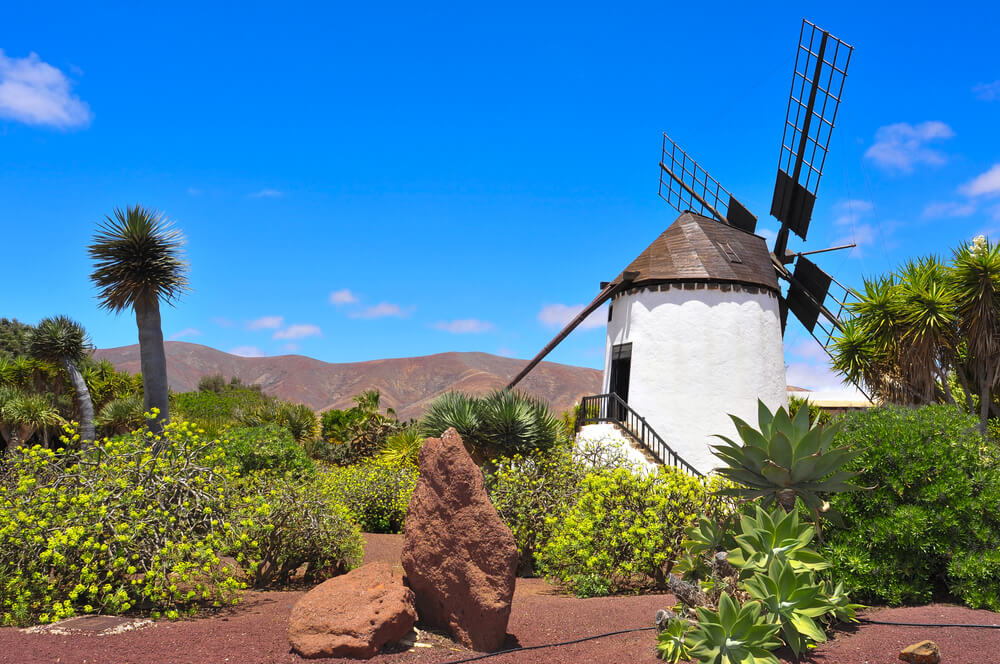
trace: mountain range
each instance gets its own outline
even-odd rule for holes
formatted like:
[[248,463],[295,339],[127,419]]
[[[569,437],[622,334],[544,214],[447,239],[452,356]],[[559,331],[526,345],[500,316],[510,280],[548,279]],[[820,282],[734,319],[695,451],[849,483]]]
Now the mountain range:
[[[351,363],[330,363],[299,355],[260,357],[241,357],[199,344],[174,341],[165,343],[169,387],[178,392],[196,390],[201,377],[220,373],[226,378],[239,377],[244,383],[260,385],[264,392],[284,400],[306,404],[315,410],[344,409],[353,406],[352,396],[373,388],[380,390],[382,406],[394,408],[401,419],[418,418],[432,399],[451,390],[480,394],[502,387],[525,365],[526,361],[477,352],[451,352],[418,357],[385,359]],[[547,401],[557,414],[570,409],[583,395],[600,393],[602,371],[548,362],[542,362],[518,385],[521,390]],[[95,359],[107,359],[119,370],[138,373],[140,369],[138,345],[95,350]]]

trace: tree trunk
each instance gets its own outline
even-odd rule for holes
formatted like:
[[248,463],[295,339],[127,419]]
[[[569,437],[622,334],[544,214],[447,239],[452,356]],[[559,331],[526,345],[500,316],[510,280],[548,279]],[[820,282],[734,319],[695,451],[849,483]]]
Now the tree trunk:
[[987,427],[991,397],[991,388],[994,382],[995,370],[992,366],[987,369],[987,374],[982,381],[980,388],[980,417],[979,430],[984,436],[987,432]]
[[139,337],[140,355],[140,366],[142,374],[144,397],[144,407],[147,412],[156,407],[159,411],[157,417],[149,422],[150,431],[156,434],[162,433],[164,425],[169,421],[168,391],[166,362],[158,300],[154,298],[150,301],[136,301],[135,310]]
[[75,392],[77,404],[81,414],[80,425],[81,444],[85,446],[94,441],[95,435],[93,402],[86,383],[82,375],[74,363],[68,359],[63,359],[62,364],[68,375]]

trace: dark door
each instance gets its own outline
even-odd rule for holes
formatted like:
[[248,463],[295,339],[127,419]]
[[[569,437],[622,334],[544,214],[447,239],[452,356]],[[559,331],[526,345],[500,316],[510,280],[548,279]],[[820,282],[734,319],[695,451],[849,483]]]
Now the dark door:
[[[627,343],[613,346],[612,352],[609,390],[619,396],[624,402],[628,402],[631,357],[632,353],[632,343]],[[608,415],[619,421],[625,420],[626,410],[618,406]]]

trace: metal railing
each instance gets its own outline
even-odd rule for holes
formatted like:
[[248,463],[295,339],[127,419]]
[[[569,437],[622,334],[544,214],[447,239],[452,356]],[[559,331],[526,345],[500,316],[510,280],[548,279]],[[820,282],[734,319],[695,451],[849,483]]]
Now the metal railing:
[[606,422],[617,423],[626,434],[663,464],[678,468],[697,477],[702,477],[701,473],[677,454],[649,425],[644,418],[637,413],[622,399],[614,393],[582,397],[576,423],[577,429],[587,424]]

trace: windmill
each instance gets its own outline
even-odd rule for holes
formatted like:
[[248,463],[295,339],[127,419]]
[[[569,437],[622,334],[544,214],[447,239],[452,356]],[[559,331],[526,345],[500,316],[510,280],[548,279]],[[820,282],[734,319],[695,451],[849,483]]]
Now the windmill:
[[660,461],[698,472],[707,471],[713,463],[708,450],[714,433],[736,433],[726,414],[733,413],[755,422],[758,398],[773,408],[787,403],[782,342],[789,311],[825,349],[836,329],[850,291],[806,256],[843,247],[794,252],[787,250],[790,232],[806,240],[853,47],[803,19],[785,119],[770,214],[781,224],[771,248],[763,237],[754,234],[758,218],[664,133],[660,163],[659,196],[682,215],[612,281],[601,283],[601,291],[507,386],[511,389],[582,321],[610,300],[603,395],[583,398],[581,422],[614,422]]

